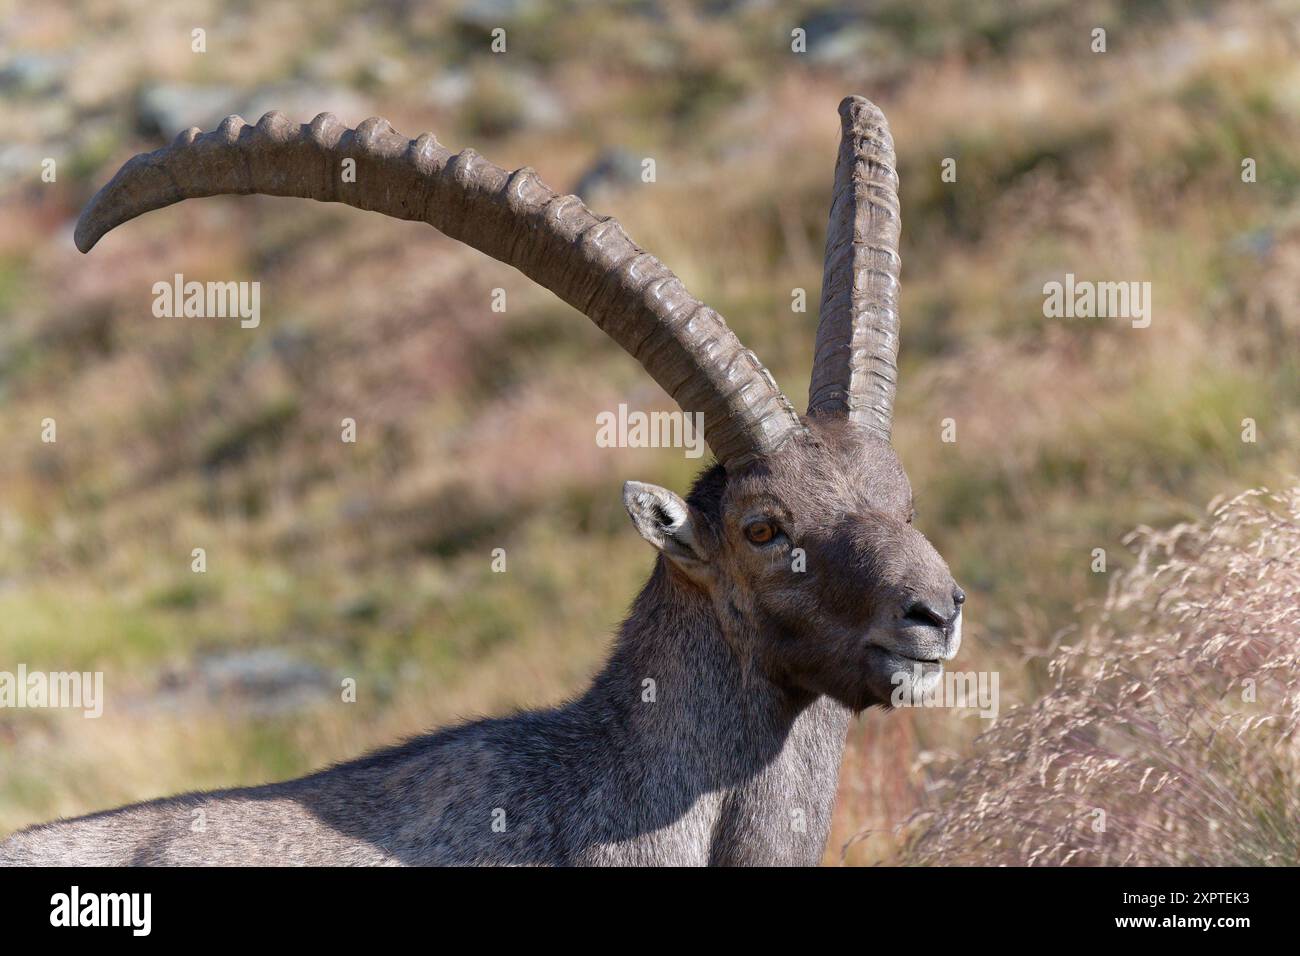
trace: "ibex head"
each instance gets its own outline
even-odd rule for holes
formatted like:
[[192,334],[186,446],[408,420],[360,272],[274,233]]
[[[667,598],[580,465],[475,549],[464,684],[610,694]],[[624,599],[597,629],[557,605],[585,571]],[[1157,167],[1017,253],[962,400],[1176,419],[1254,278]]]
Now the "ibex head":
[[855,709],[889,702],[894,693],[911,689],[919,671],[923,690],[942,673],[942,661],[953,659],[960,645],[962,593],[939,554],[911,522],[913,506],[909,481],[890,445],[842,416],[806,419],[807,430],[778,451],[729,473],[720,465],[702,476],[686,501],[666,489],[629,481],[624,500],[641,534],[661,551],[675,572],[709,594],[719,621],[738,651],[773,680],[800,694],[826,694]]
[[[333,201],[429,224],[516,268],[586,314],[630,353],[685,410],[703,414],[705,436],[718,461],[685,501],[665,489],[629,482],[624,499],[638,528],[683,582],[706,591],[735,650],[778,683],[805,694],[827,694],[854,708],[888,703],[897,677],[907,684],[918,665],[929,684],[960,645],[960,593],[941,557],[911,524],[912,500],[907,478],[889,443],[898,349],[899,210],[893,145],[883,113],[864,98],[850,97],[841,104],[842,136],[831,211],[821,308],[807,417],[800,417],[768,373],[715,312],[693,298],[666,266],[634,244],[615,220],[593,215],[577,197],[556,195],[528,167],[508,173],[468,150],[452,155],[430,133],[408,141],[379,118],[349,130],[327,113],[301,127],[272,112],[253,127],[231,116],[215,132],[186,131],[169,147],[130,160],[87,206],[76,231],[77,246],[86,252],[110,229],[147,211],[199,196],[258,193]],[[355,175],[340,176],[347,159]]]

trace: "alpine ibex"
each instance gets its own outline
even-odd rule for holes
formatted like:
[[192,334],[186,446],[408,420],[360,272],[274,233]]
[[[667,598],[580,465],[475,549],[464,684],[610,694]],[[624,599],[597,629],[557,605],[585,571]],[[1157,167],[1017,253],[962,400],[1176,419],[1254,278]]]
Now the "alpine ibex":
[[[872,705],[888,706],[894,688],[933,683],[960,646],[962,593],[931,543],[914,527],[910,484],[890,444],[898,342],[899,209],[893,144],[884,115],[863,97],[841,103],[842,132],[830,215],[820,315],[807,414],[803,418],[717,313],[692,297],[668,269],[633,243],[614,219],[593,215],[575,196],[557,196],[528,167],[508,173],[467,150],[453,155],[428,134],[410,142],[378,118],[349,131],[328,113],[301,127],[272,112],[252,127],[231,116],[214,132],[185,131],[171,146],[131,159],[85,209],[75,232],[84,253],[115,225],[191,197],[257,193],[332,201],[428,224],[522,271],[588,316],[634,357],[683,409],[702,412],[706,438],[718,462],[699,477],[686,500],[664,488],[628,481],[623,499],[637,531],[659,552],[652,575],[633,605],[606,665],[582,696],[553,709],[469,722],[290,782],[164,799],[25,830],[0,845],[0,860],[26,864],[815,864],[824,852],[849,717]],[[355,183],[338,176],[343,159],[355,159]]]

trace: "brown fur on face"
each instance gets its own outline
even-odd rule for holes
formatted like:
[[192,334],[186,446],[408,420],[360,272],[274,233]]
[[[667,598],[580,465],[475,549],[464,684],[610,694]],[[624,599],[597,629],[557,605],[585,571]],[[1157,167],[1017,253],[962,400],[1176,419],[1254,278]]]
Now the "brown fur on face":
[[[709,593],[732,642],[778,684],[813,695],[826,694],[855,709],[888,704],[896,686],[910,684],[918,663],[928,686],[960,647],[960,592],[943,559],[912,523],[912,489],[891,446],[845,419],[806,419],[808,432],[778,453],[729,474],[718,466],[701,476],[688,498],[695,559],[670,557],[681,572]],[[746,538],[746,526],[766,521],[778,530],[770,542],[755,544]]]

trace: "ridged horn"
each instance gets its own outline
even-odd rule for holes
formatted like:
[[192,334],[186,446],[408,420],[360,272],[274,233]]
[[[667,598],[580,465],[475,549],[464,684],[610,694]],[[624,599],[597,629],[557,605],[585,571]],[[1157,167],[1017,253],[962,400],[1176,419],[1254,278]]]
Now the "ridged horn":
[[[131,158],[84,209],[75,232],[76,247],[87,253],[107,231],[139,215],[191,198],[223,194],[266,194],[338,202],[401,219],[427,222],[442,232],[512,266],[591,318],[595,324],[632,355],[684,410],[703,413],[705,437],[719,462],[737,465],[776,450],[799,425],[797,414],[753,353],[744,348],[721,316],[690,295],[677,276],[633,242],[614,218],[593,215],[577,197],[556,195],[530,167],[507,172],[468,149],[453,155],[429,133],[408,141],[381,118],[367,119],[353,131],[326,113],[301,126],[272,111],[253,126],[231,115],[212,133],[190,128],[167,147]],[[343,181],[343,160],[355,160],[355,181]]]
[[899,239],[901,223],[894,146],[886,118],[875,105],[863,97],[851,96],[840,103],[841,133],[827,237],[822,295],[808,405],[808,415],[845,415],[889,440],[897,382],[897,356],[899,344]]

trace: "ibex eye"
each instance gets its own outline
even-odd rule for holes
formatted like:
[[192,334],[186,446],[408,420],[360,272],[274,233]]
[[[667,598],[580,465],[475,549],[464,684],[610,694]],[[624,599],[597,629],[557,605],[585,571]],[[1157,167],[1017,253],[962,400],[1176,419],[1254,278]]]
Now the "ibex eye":
[[750,542],[756,544],[765,544],[770,542],[777,536],[777,529],[773,523],[766,521],[755,521],[745,527],[745,535]]

